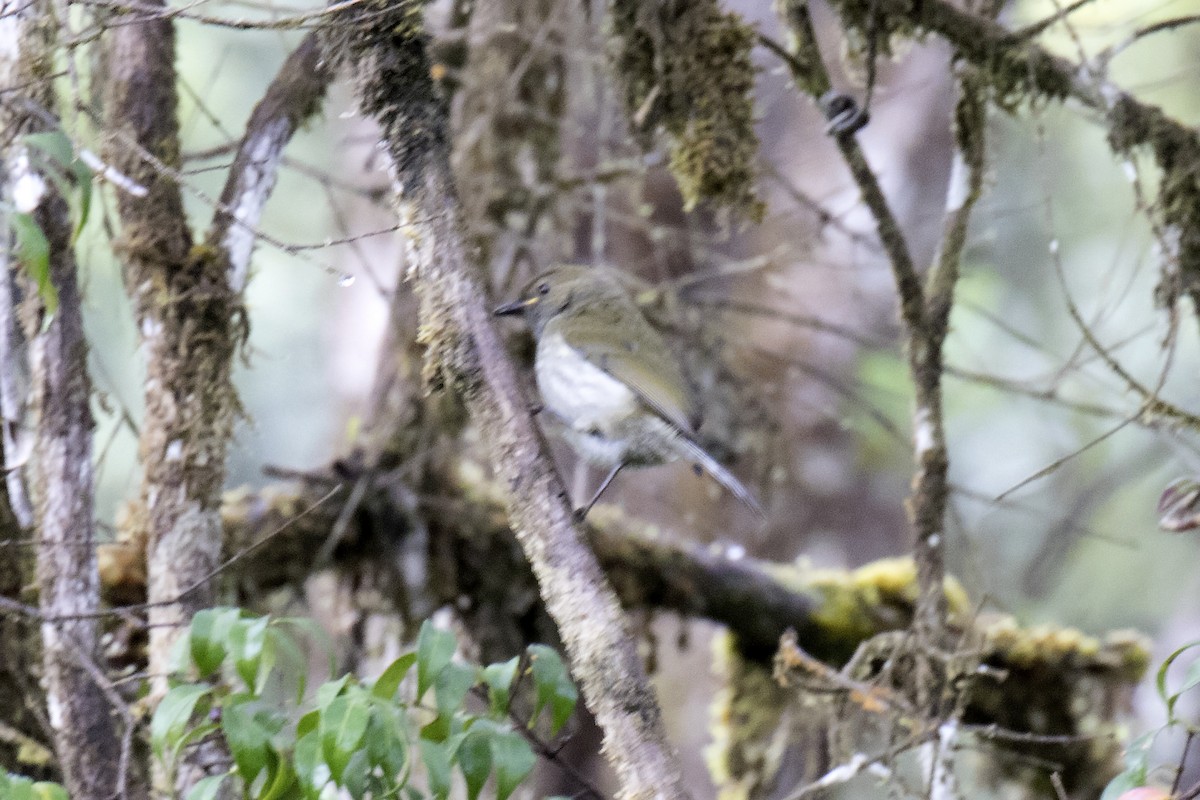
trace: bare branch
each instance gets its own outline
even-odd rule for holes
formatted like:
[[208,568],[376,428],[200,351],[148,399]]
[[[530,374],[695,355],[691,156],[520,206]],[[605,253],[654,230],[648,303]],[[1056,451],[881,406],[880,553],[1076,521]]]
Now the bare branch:
[[331,76],[322,64],[319,43],[315,34],[309,34],[285,61],[266,93],[254,109],[232,165],[207,237],[209,242],[222,247],[228,260],[227,278],[231,289],[238,293],[244,289],[257,226],[265,203],[274,187],[282,151],[302,122],[313,114],[322,99]]
[[113,28],[128,24],[136,25],[153,21],[170,21],[176,19],[184,19],[214,26],[242,30],[286,30],[320,26],[325,19],[340,10],[365,3],[365,0],[344,0],[323,8],[268,20],[237,19],[200,14],[188,10],[203,4],[206,0],[193,0],[182,7],[170,8],[151,0],[81,0],[81,4],[122,12],[129,16],[106,19],[106,25]]
[[[964,98],[960,106],[960,138],[969,148],[956,166],[951,186],[945,235],[940,254],[924,287],[918,275],[902,231],[854,135],[854,130],[832,129],[836,143],[874,219],[895,278],[906,339],[905,349],[916,390],[913,432],[917,470],[910,505],[916,539],[917,562],[922,571],[923,605],[917,621],[930,632],[941,629],[946,613],[943,587],[943,530],[948,487],[946,478],[948,466],[941,405],[942,351],[970,210],[980,193],[982,181],[983,100],[973,91],[964,90]],[[806,3],[785,3],[784,12],[795,39],[794,53],[775,45],[770,48],[785,59],[799,88],[817,98],[831,113],[831,81],[826,70]]]

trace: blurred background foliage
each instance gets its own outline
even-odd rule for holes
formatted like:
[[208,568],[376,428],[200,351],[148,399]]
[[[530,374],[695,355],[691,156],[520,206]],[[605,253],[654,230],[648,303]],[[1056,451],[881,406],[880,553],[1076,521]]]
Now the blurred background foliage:
[[[947,350],[946,403],[951,465],[950,565],[982,607],[1011,611],[1024,622],[1053,621],[1093,632],[1130,625],[1153,635],[1162,654],[1200,632],[1197,540],[1158,532],[1154,504],[1168,480],[1200,471],[1196,434],[1132,422],[1140,402],[1085,341],[1067,303],[1129,372],[1180,406],[1197,411],[1197,313],[1185,303],[1176,319],[1154,304],[1160,255],[1141,198],[1153,197],[1156,169],[1148,162],[1118,163],[1092,113],[1041,103],[1013,116],[991,116],[989,190],[975,213]],[[682,467],[664,467],[621,480],[609,498],[661,523],[674,535],[770,558],[849,566],[908,549],[903,507],[911,476],[910,389],[900,351],[892,276],[873,238],[873,227],[814,107],[793,90],[774,55],[758,47],[756,100],[765,220],[747,225],[702,208],[688,215],[660,160],[640,163],[626,178],[571,189],[565,257],[608,260],[673,293],[720,342],[744,392],[773,416],[780,432],[738,466],[756,477],[773,514],[769,527],[758,531],[732,501]],[[322,118],[294,140],[261,228],[285,247],[260,243],[247,296],[253,335],[237,380],[247,412],[231,455],[229,485],[265,485],[264,466],[318,469],[349,448],[373,380],[388,294],[396,289],[401,253],[373,135],[343,85],[330,93]],[[859,137],[901,220],[918,263],[929,263],[940,232],[952,151],[949,116],[953,100],[946,45],[932,40],[906,47],[894,62],[880,64],[869,124]],[[177,24],[189,211],[207,221],[241,125],[300,33],[230,29],[181,18]],[[136,438],[126,421],[139,419],[140,380],[135,334],[117,271],[102,240],[112,215],[94,213],[81,247],[98,414],[99,513],[108,522],[136,484]],[[1200,25],[1191,25],[1141,38],[1113,57],[1111,79],[1186,124],[1200,125]],[[632,155],[616,92],[604,77],[599,23],[589,23],[584,48],[572,51],[572,116],[567,120],[564,175]],[[1095,0],[1043,32],[1038,40],[1072,61],[1096,55],[1156,21],[1200,14],[1197,0]],[[701,696],[708,688],[676,686],[669,670],[704,671],[708,653],[695,646],[663,665],[665,700],[677,729],[702,730],[703,706],[675,695]],[[231,0],[204,4],[206,14],[265,20],[300,9]],[[1015,29],[1055,15],[1059,3],[1023,0],[1005,5],[1000,21]],[[785,38],[767,2],[729,2],[767,37]],[[814,8],[828,61],[841,50],[835,16],[821,4]],[[833,63],[837,85],[862,98],[862,65]],[[430,18],[445,26],[447,4],[434,3]],[[570,485],[572,461],[558,452]]]

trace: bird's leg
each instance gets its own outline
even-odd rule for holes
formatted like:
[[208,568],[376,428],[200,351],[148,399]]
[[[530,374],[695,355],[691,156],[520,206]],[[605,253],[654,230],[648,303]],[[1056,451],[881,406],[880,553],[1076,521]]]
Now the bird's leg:
[[625,462],[620,462],[610,471],[586,505],[575,510],[572,515],[574,523],[581,523],[586,517],[594,505],[625,465]]

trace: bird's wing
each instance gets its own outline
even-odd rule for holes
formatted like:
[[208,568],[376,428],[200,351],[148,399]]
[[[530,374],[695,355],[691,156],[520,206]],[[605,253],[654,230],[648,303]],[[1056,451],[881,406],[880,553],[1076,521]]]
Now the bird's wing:
[[[687,384],[665,343],[641,316],[635,311],[636,317],[622,314],[619,320],[596,319],[582,320],[578,318],[563,333],[564,340],[585,358],[630,388],[645,405],[688,437],[694,436],[695,407]],[[639,331],[623,331],[614,337],[614,322],[619,325],[645,327]],[[631,347],[630,341],[642,341],[641,347]]]

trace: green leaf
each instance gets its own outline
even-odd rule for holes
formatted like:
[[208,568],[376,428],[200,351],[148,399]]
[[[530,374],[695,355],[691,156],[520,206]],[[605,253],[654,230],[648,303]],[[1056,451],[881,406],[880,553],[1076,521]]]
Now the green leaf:
[[320,715],[320,711],[314,710],[305,714],[298,720],[296,733],[297,739],[306,735],[311,732],[318,730]]
[[18,212],[12,214],[10,218],[15,237],[14,252],[18,262],[25,271],[27,276],[37,285],[39,294],[49,315],[57,311],[58,303],[57,291],[50,277],[50,243],[32,214]]
[[76,175],[78,191],[78,205],[75,214],[76,219],[71,243],[77,241],[88,220],[90,213],[92,190],[92,172],[82,161],[76,160],[77,170]]
[[179,675],[187,672],[191,665],[190,644],[190,629],[185,631],[174,642],[168,655],[167,669],[170,675]]
[[358,749],[351,757],[344,770],[340,783],[348,792],[354,800],[358,800],[366,794],[368,786],[368,778],[371,766],[365,751]]
[[440,673],[450,662],[456,648],[456,640],[452,633],[436,628],[427,620],[422,624],[418,638],[417,657],[418,679],[417,693],[415,701],[419,703],[427,690]]
[[322,755],[322,751],[320,734],[316,731],[312,731],[298,738],[293,754],[297,778],[308,794],[315,794],[320,792],[328,783],[332,777],[332,773]]
[[1099,800],[1116,800],[1127,791],[1145,785],[1145,774],[1138,775],[1135,771],[1127,770],[1115,776],[1107,785],[1100,796]]
[[489,700],[491,712],[498,717],[507,715],[511,696],[511,688],[516,675],[519,664],[519,657],[514,657],[508,661],[489,665],[483,671],[483,678],[489,690]]
[[372,717],[367,736],[367,751],[372,764],[379,767],[386,778],[391,782],[407,770],[408,746],[404,733],[409,730],[409,722],[403,710],[396,708],[377,708],[377,713]]
[[402,681],[417,659],[417,652],[410,652],[392,662],[375,681],[372,690],[372,694],[380,699],[390,700],[394,697]]
[[1199,685],[1200,685],[1200,658],[1192,662],[1186,670],[1183,683],[1177,691],[1172,695],[1172,701],[1169,705],[1169,713],[1173,714],[1174,705],[1180,696]]
[[259,796],[259,800],[280,800],[280,798],[289,798],[294,796],[297,783],[297,779],[295,771],[291,764],[291,760],[287,758],[281,758],[278,762],[278,767],[274,772],[272,779]]
[[319,709],[323,709],[329,705],[335,698],[339,697],[347,685],[351,676],[347,674],[336,680],[327,682],[318,688],[316,695],[316,704]]
[[444,742],[451,736],[451,719],[440,715],[419,730],[419,735],[422,740],[427,740],[437,742]]
[[1167,685],[1167,674],[1170,667],[1178,657],[1189,650],[1200,646],[1200,640],[1194,640],[1181,646],[1167,656],[1160,666],[1156,674],[1156,686],[1158,694],[1166,705],[1169,723],[1174,721],[1174,707],[1181,692],[1169,693]]
[[229,650],[233,657],[234,668],[247,690],[255,692],[260,685],[259,674],[266,642],[266,633],[269,620],[266,616],[250,619],[239,619],[231,628],[229,634]]
[[519,734],[509,731],[499,733],[491,738],[492,753],[496,776],[496,800],[506,800],[530,772],[537,761],[527,742]]
[[578,692],[561,658],[555,650],[544,645],[531,645],[527,650],[530,655],[532,672],[535,685],[535,708],[530,723],[534,722],[542,709],[548,705],[551,710],[552,723],[551,732],[555,735],[569,719],[573,712],[578,699]]
[[247,785],[251,784],[262,770],[267,767],[273,753],[272,738],[282,727],[285,721],[280,713],[248,695],[236,695],[225,705],[222,716],[222,731],[238,769],[240,775]]
[[197,782],[187,794],[187,800],[213,800],[217,795],[222,783],[230,776],[227,774],[206,777]]
[[321,733],[322,753],[335,781],[342,783],[344,772],[351,758],[358,749],[364,738],[371,716],[370,708],[365,698],[360,695],[335,697],[322,713],[320,727]]
[[450,663],[443,668],[435,680],[434,686],[436,706],[439,715],[448,717],[461,708],[467,693],[476,681],[476,670],[463,664]]
[[45,781],[39,781],[32,784],[32,789],[34,796],[40,800],[69,800],[68,793],[62,785],[56,783]]
[[[23,138],[26,144],[44,154],[49,160],[49,165],[45,160],[37,159],[42,167],[52,166],[57,169],[45,170],[47,175],[55,182],[61,195],[69,200],[77,197],[77,202],[72,202],[72,213],[76,218],[74,229],[73,240],[78,237],[89,216],[93,174],[92,170],[76,155],[73,144],[62,130],[28,134]],[[74,186],[66,185],[64,172],[71,172]]]
[[229,632],[234,624],[241,617],[241,610],[234,608],[215,608],[198,611],[194,616],[190,628],[191,633],[190,638],[192,659],[202,677],[207,678],[219,669],[227,654],[229,642]]
[[161,761],[166,752],[173,749],[175,744],[182,736],[199,702],[211,692],[211,687],[204,684],[184,684],[170,689],[156,708],[150,724],[151,742],[156,754]]
[[480,731],[467,734],[457,750],[457,762],[464,776],[467,788],[468,800],[476,800],[490,773],[492,764],[491,738]]
[[28,133],[22,138],[25,144],[40,151],[50,158],[51,162],[63,168],[69,168],[71,164],[76,158],[71,140],[61,130]]
[[451,785],[451,770],[450,747],[446,742],[436,742],[426,739],[420,739],[419,746],[423,762],[426,769],[429,791],[436,798],[445,799],[449,793]]
[[[0,783],[0,788],[4,788],[5,792],[3,796],[5,800],[38,800],[34,793],[32,780],[21,776],[13,775],[9,775],[4,783]],[[5,773],[0,772],[0,777]]]
[[293,637],[277,626],[271,626],[267,628],[263,659],[259,675],[259,684],[256,688],[256,693],[262,694],[267,680],[278,664],[278,674],[283,684],[281,688],[286,692],[289,684],[295,684],[290,694],[298,703],[303,699],[309,670],[309,661]]
[[1189,650],[1200,647],[1200,640],[1194,640],[1180,646],[1166,657],[1160,666],[1156,674],[1156,688],[1161,699],[1166,702],[1168,698],[1167,684],[1167,672],[1176,659]]

